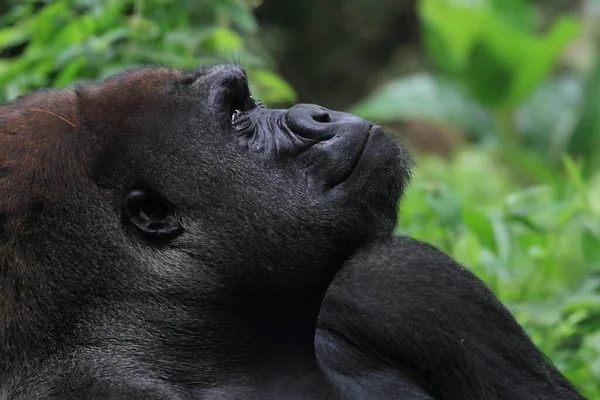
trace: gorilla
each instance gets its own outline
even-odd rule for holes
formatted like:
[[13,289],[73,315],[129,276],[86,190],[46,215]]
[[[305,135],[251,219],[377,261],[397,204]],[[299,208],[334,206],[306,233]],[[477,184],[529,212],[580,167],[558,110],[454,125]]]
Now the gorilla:
[[238,65],[214,65],[187,71],[154,66],[136,69],[100,81],[79,83],[68,89],[37,91],[0,107],[0,400],[198,399],[313,400],[353,399],[454,400],[583,399],[535,346],[508,311],[473,274],[430,245],[409,238],[391,236],[397,219],[397,204],[408,181],[411,157],[378,126],[355,116],[301,103],[286,110],[268,109],[250,96],[246,72]]

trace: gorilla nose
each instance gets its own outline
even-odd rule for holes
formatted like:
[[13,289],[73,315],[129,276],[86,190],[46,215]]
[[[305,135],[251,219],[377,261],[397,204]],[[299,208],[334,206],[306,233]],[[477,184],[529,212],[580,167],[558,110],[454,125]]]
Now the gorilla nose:
[[369,122],[351,114],[329,110],[317,105],[307,104],[299,104],[290,108],[286,114],[286,121],[287,125],[293,133],[304,138],[319,141],[327,140],[338,134],[359,129],[364,125],[364,129],[368,129],[371,125]]

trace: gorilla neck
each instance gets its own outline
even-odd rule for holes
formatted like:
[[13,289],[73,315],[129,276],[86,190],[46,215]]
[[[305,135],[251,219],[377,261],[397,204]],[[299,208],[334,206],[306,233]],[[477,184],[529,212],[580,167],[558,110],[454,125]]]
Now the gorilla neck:
[[315,353],[314,342],[317,320],[321,303],[326,287],[295,295],[289,292],[264,294],[254,293],[247,293],[237,298],[248,300],[240,302],[231,310],[216,316],[215,320],[224,332],[220,338],[212,336],[210,342],[218,341],[217,351],[211,355],[210,359],[225,361],[218,369],[223,369],[223,375],[215,377],[217,381],[224,382],[223,391],[235,391],[236,386],[240,381],[243,387],[252,389],[265,399],[275,399],[286,398],[291,393],[302,393],[308,398],[329,399],[329,386],[318,367]]
[[[114,318],[115,312],[109,313],[102,309],[103,315],[110,315],[111,320],[106,320],[107,328],[90,331],[94,343],[112,343],[121,356],[129,353],[133,357],[138,358],[140,349],[144,349],[143,358],[152,357],[152,365],[160,365],[163,372],[171,375],[170,380],[197,387],[209,384],[218,384],[237,377],[253,375],[261,381],[284,376],[298,376],[299,371],[313,371],[317,374],[314,340],[317,319],[321,301],[325,291],[325,287],[297,296],[289,293],[258,293],[201,295],[192,307],[188,295],[172,295],[168,301],[152,296],[146,299],[138,299],[130,304],[117,305],[118,323]],[[131,320],[132,310],[146,318]]]
[[[324,398],[322,393],[329,390],[317,366],[314,345],[314,339],[320,304],[326,288],[324,286],[310,291],[276,293],[254,292],[197,296],[195,300],[190,300],[190,293],[150,293],[123,298],[116,302],[103,302],[84,310],[71,310],[73,316],[78,315],[80,329],[76,334],[39,338],[24,344],[31,350],[37,349],[28,362],[21,360],[24,364],[47,365],[56,370],[64,369],[65,376],[87,374],[93,364],[97,373],[114,375],[130,369],[131,365],[142,366],[150,362],[155,372],[168,377],[169,382],[203,392],[207,386],[228,392],[250,387],[259,392],[266,389],[284,392],[288,390],[319,393],[307,398]],[[43,332],[59,329],[53,326],[44,328]],[[262,398],[282,398],[267,393]],[[134,372],[145,375],[145,369]]]
[[218,312],[215,319],[221,328],[229,327],[233,337],[223,337],[225,347],[230,348],[233,340],[244,348],[251,364],[258,362],[268,364],[272,361],[279,363],[286,357],[298,361],[303,360],[311,363],[315,361],[314,340],[317,320],[320,306],[326,290],[326,286],[296,292],[289,290],[282,292],[247,292],[240,296],[236,296],[236,302],[231,309],[227,309],[224,313]]

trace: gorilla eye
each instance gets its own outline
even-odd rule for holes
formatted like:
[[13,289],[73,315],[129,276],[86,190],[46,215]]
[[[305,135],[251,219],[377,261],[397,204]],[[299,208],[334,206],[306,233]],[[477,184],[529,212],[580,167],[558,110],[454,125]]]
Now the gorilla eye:
[[260,100],[256,100],[247,92],[241,96],[237,96],[232,99],[230,107],[230,110],[232,114],[237,111],[245,112],[250,111],[256,108],[266,108]]
[[124,212],[124,219],[133,226],[144,236],[150,239],[167,240],[171,239],[181,234],[183,230],[177,219],[175,208],[165,199],[160,194],[148,189],[134,189],[127,193],[125,197]]
[[251,124],[251,120],[248,114],[239,110],[235,110],[232,115],[231,119],[231,123],[234,129],[238,131],[240,131],[244,130],[250,126]]
[[251,119],[248,114],[248,112],[256,108],[266,108],[261,101],[255,99],[250,95],[243,101],[238,100],[240,99],[236,99],[232,102],[231,121],[233,128],[239,131],[245,130],[250,127],[252,123]]
[[256,108],[256,104],[253,98],[246,92],[246,95],[238,96],[234,97],[231,102],[230,108],[232,112],[239,111],[244,112],[249,111]]

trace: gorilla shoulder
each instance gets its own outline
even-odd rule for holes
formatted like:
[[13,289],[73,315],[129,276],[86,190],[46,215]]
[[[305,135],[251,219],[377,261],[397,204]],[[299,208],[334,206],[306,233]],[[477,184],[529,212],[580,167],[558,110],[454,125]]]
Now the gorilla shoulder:
[[354,253],[334,279],[323,302],[315,341],[319,363],[335,387],[352,391],[354,398],[375,399],[430,399],[493,400],[538,399],[583,400],[581,396],[532,342],[514,318],[480,279],[442,252],[426,243],[405,236],[373,242]]

